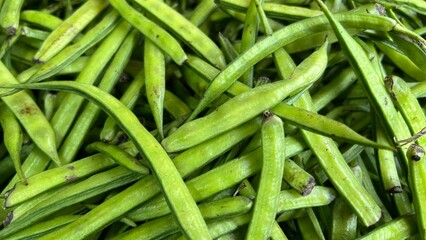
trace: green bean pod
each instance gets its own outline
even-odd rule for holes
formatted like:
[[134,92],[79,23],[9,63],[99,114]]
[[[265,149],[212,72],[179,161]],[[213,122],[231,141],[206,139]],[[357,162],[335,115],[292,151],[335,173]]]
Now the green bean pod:
[[[344,196],[347,201],[355,211],[362,222],[367,226],[374,224],[381,218],[381,210],[374,200],[365,189],[357,180],[349,167],[345,161],[335,142],[332,139],[325,137],[303,130],[302,129],[302,134],[305,140],[317,157],[322,168],[327,174],[329,178],[340,195]],[[305,94],[295,102],[295,105],[309,110],[313,110],[313,106],[309,94]],[[355,195],[352,193],[358,193]]]
[[5,203],[5,207],[13,207],[43,192],[53,188],[79,179],[115,165],[115,161],[111,159],[100,156],[94,159],[90,157],[56,168],[41,173],[27,178],[28,186],[19,182],[5,194],[6,199]]
[[200,26],[212,13],[217,7],[213,0],[204,0],[200,2],[191,14],[190,18],[189,16],[189,21],[195,25],[196,26]]
[[[248,7],[245,20],[244,22],[244,26],[241,39],[240,53],[241,53],[253,46],[255,44],[259,26],[259,19],[254,1],[251,1]],[[251,67],[242,75],[241,82],[249,86],[249,87],[253,87],[253,72],[255,68]]]
[[[417,141],[418,145],[414,144],[410,145],[406,153],[409,163],[409,169],[410,185],[413,192],[414,207],[416,211],[417,222],[419,230],[420,236],[425,237],[426,223],[426,209],[422,202],[426,195],[426,190],[424,189],[426,185],[426,164],[422,155],[420,155],[426,145],[426,139],[420,135],[420,137],[409,138],[407,142]],[[408,86],[404,80],[396,76],[390,76],[386,78],[386,85],[397,106],[411,130],[412,134],[416,134],[421,133],[426,125],[426,118],[416,98],[412,95]]]
[[145,166],[138,160],[127,153],[119,147],[115,145],[112,145],[100,142],[95,142],[90,144],[86,147],[86,151],[87,151],[91,152],[98,151],[111,157],[119,164],[132,171],[142,174],[147,174],[149,173],[149,169]]
[[[384,149],[378,149],[377,152],[380,169],[381,177],[383,185],[385,191],[391,193],[395,193],[402,192],[402,188],[395,163],[394,152]],[[378,142],[387,142],[386,136],[383,129],[378,126],[376,132],[376,137]]]
[[[117,99],[93,86],[76,82],[66,82],[68,81],[56,82],[52,81],[47,83],[29,84],[22,84],[21,87],[35,87],[40,88],[70,91],[82,95],[86,97],[95,103],[110,115],[114,117],[117,122],[127,135],[131,137],[140,151],[146,156],[150,166],[157,177],[164,194],[168,198],[169,205],[175,214],[185,234],[189,236],[195,236],[208,239],[210,238],[206,225],[195,203],[181,177],[172,162],[170,158],[153,136],[142,126],[136,116],[121,103]],[[52,238],[56,234],[71,234],[66,227],[52,234]],[[81,234],[87,234],[82,231]]]
[[[59,166],[62,164],[57,152],[56,147],[55,135],[54,131],[40,109],[28,93],[28,92],[22,91],[13,95],[1,98],[3,101],[14,114],[36,145]],[[4,84],[16,83],[18,82],[15,78],[9,71],[3,63],[0,63],[0,67],[1,83]]]
[[[324,12],[332,27],[346,56],[359,80],[361,81],[370,102],[381,121],[397,140],[409,138],[410,134],[406,125],[399,116],[386,90],[382,80],[378,72],[377,73],[362,48],[348,33],[340,23],[328,10],[321,0],[316,0]],[[400,149],[401,156],[405,158],[406,146]],[[393,30],[396,30],[401,25],[395,25]],[[404,162],[408,163],[407,158]]]
[[179,98],[171,92],[167,90],[165,91],[164,102],[164,106],[165,110],[171,114],[175,119],[188,115],[191,111],[189,107]]
[[34,61],[38,63],[43,63],[50,59],[63,49],[67,44],[71,42],[78,33],[85,27],[109,5],[108,2],[101,0],[89,0],[75,11],[72,15],[61,23],[49,36],[43,43],[43,44],[34,57]]
[[138,12],[123,0],[111,0],[110,3],[121,15],[124,19],[141,32],[141,33],[152,41],[168,55],[172,58],[174,62],[180,65],[186,60],[186,55],[184,51],[176,39],[174,38],[167,32],[159,26],[147,18],[142,14]]
[[0,16],[0,25],[5,29],[6,33],[10,36],[14,36],[16,33],[19,25],[19,21],[21,9],[24,3],[24,0],[6,0],[1,7]]
[[165,57],[161,49],[158,48],[153,42],[148,39],[146,39],[144,43],[144,58],[145,84],[146,96],[152,112],[154,119],[155,123],[157,127],[160,138],[160,140],[164,139],[163,128],[163,113],[165,93],[165,80],[166,62]]
[[63,69],[68,65],[79,57],[88,49],[93,46],[100,41],[110,33],[116,27],[119,22],[119,16],[116,11],[112,11],[105,15],[104,17],[97,25],[92,28],[76,43],[67,47],[54,56],[53,56],[47,60],[41,65],[37,65],[21,73],[22,76],[26,71],[30,71],[34,68],[38,70],[34,74],[29,76],[29,78],[19,78],[20,82],[36,82],[41,81],[45,79],[54,75]]
[[48,29],[49,30],[53,30],[59,26],[63,21],[59,18],[53,15],[49,14],[45,12],[34,10],[26,10],[22,11],[20,16],[21,20],[27,22],[41,26]]
[[317,217],[313,211],[312,208],[308,208],[307,210],[306,208],[306,215],[296,219],[296,222],[299,229],[301,233],[302,238],[305,239],[318,239],[325,240],[325,238],[320,225]]
[[418,232],[415,222],[415,215],[411,213],[412,214],[407,214],[394,219],[380,226],[368,233],[357,239],[367,240],[382,239],[390,240],[406,239],[417,234]]
[[312,175],[307,172],[293,161],[289,159],[285,159],[285,167],[283,175],[283,179],[294,189],[300,194],[303,196],[305,196],[309,195],[315,186],[315,179]]
[[[326,53],[326,43],[322,48],[314,53],[300,64],[290,79],[263,85],[241,94],[229,100],[209,115],[187,123],[183,125],[176,131],[162,141],[163,147],[169,152],[179,151],[196,145],[212,137],[230,129],[254,117],[265,110],[275,106],[290,94],[317,80],[325,69],[327,56]],[[258,101],[259,96],[269,96],[263,101]],[[241,113],[244,113],[243,117]]]
[[150,13],[153,17],[170,29],[175,34],[186,44],[206,59],[215,66],[221,69],[225,67],[226,63],[222,52],[210,38],[198,28],[188,20],[164,2],[155,0],[135,0],[145,11]]
[[[34,198],[27,203],[21,205],[12,211],[10,214],[8,226],[0,232],[0,237],[6,237],[27,228],[33,224],[49,215],[69,206],[76,204],[107,191],[130,183],[139,179],[144,175],[132,173],[123,167],[120,166],[103,172],[95,174],[90,177],[75,184],[70,184],[61,188],[51,190],[44,195],[42,199],[38,200]],[[101,154],[92,155],[92,159],[100,158],[104,158]]]
[[[210,202],[203,203],[198,205],[201,213],[206,220],[215,220],[227,218],[247,213],[252,207],[252,201],[246,197],[238,196],[236,197],[232,197]],[[117,239],[133,239],[142,237],[145,239],[158,239],[159,237],[178,232],[179,229],[177,224],[172,215],[167,215],[145,223],[141,225],[115,237]]]
[[74,221],[80,217],[80,215],[61,215],[63,216],[58,216],[53,218],[33,225],[24,230],[12,235],[7,238],[10,239],[16,239],[14,240],[23,239],[36,239],[46,234],[62,227]]
[[283,123],[280,118],[267,110],[264,114],[265,118],[261,128],[262,138],[262,149],[263,153],[262,160],[262,167],[257,195],[255,199],[253,213],[248,229],[247,235],[247,239],[265,239],[270,236],[277,209],[278,198],[281,187],[281,183],[284,170],[285,142],[284,141],[284,130]]
[[313,207],[327,205],[333,201],[336,197],[336,192],[331,188],[320,186],[315,186],[310,194],[306,196],[302,196],[296,191],[292,189],[290,190],[284,190],[280,192],[277,213],[281,213],[285,211],[303,208],[309,207]]
[[[274,18],[292,21],[300,20],[306,18],[314,17],[322,14],[320,11],[298,6],[292,6],[276,3],[268,2],[264,3],[262,7],[269,18]],[[251,1],[247,0],[232,0],[234,1],[226,0],[222,0],[218,1],[220,7],[227,8],[238,11],[246,12],[249,6]]]
[[[133,109],[133,108],[141,94],[141,90],[145,83],[144,72],[142,69],[135,77],[120,99],[121,102],[129,109]],[[116,135],[118,131],[118,127],[116,123],[112,117],[108,117],[105,121],[104,126],[100,134],[100,140],[104,142],[110,142]]]
[[0,123],[2,127],[4,137],[2,138],[6,140],[4,143],[12,161],[19,178],[22,183],[27,184],[27,181],[21,165],[21,150],[23,138],[23,134],[19,123],[12,111],[5,105],[1,103],[0,108]]

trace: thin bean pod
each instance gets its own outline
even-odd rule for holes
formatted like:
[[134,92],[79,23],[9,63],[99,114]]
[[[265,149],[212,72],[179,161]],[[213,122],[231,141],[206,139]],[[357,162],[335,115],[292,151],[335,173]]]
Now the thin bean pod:
[[43,192],[53,188],[73,181],[111,167],[115,165],[114,160],[102,156],[98,156],[97,158],[88,157],[84,159],[56,168],[41,173],[30,177],[27,179],[28,183],[31,187],[19,182],[10,190],[5,195],[6,199],[4,207],[10,207],[15,206]]
[[153,17],[170,29],[175,34],[186,44],[206,59],[215,66],[221,69],[225,67],[225,60],[222,52],[210,38],[192,23],[168,5],[161,1],[153,0],[145,1],[147,0],[135,0],[145,11],[150,13]]
[[101,0],[89,0],[75,11],[72,15],[61,23],[49,36],[43,43],[43,44],[34,57],[34,61],[39,63],[43,63],[50,59],[64,48],[68,43],[72,41],[77,34],[85,27],[109,5],[108,2]]
[[[135,77],[120,99],[121,102],[129,109],[133,109],[134,105],[135,105],[137,100],[141,94],[141,90],[145,83],[144,71],[140,71]],[[113,118],[109,117],[105,121],[104,126],[100,134],[100,140],[104,142],[110,142],[116,135],[118,131],[118,127],[116,123]]]
[[318,219],[312,209],[313,208],[307,208],[306,211],[307,215],[304,216],[296,219],[296,221],[297,225],[301,232],[303,239],[316,239],[325,240],[325,238],[320,226],[319,225]]
[[414,214],[407,214],[402,216],[401,216],[392,220],[387,223],[382,225],[374,230],[365,235],[358,238],[363,240],[384,239],[394,240],[401,239],[406,239],[418,233],[415,222],[416,220]]
[[20,13],[21,14],[20,16],[21,20],[27,22],[35,24],[39,26],[41,26],[49,30],[53,30],[59,26],[63,21],[59,18],[53,15],[49,14],[45,12],[33,10],[25,10]]
[[145,78],[145,84],[146,96],[152,112],[154,119],[156,125],[159,133],[160,140],[164,139],[163,126],[163,113],[165,93],[165,80],[166,62],[165,57],[161,49],[156,46],[153,42],[148,39],[144,41],[144,58],[145,66],[144,64]]
[[[62,162],[58,155],[56,148],[55,133],[51,126],[40,109],[31,97],[28,92],[22,91],[13,95],[0,98],[3,100],[3,101],[15,115],[31,138],[41,150],[58,165],[62,165]],[[0,83],[5,84],[18,83],[15,77],[9,71],[3,63],[0,63],[0,73],[1,77]]]
[[[322,168],[326,172],[337,191],[342,195],[357,214],[361,221],[367,226],[374,224],[381,218],[381,210],[374,200],[365,189],[357,180],[349,167],[346,163],[336,144],[332,139],[325,137],[303,130],[302,129],[302,134],[305,140],[317,157]],[[295,105],[309,110],[313,110],[313,106],[309,94],[305,93],[299,100],[295,102]],[[358,193],[355,195],[352,193]]]
[[174,62],[180,65],[187,59],[186,55],[184,51],[176,39],[172,37],[169,33],[164,30],[159,26],[147,18],[142,14],[138,12],[123,0],[110,0],[110,4],[119,12],[124,19],[141,32],[141,33],[152,41],[168,55],[172,58]]
[[4,137],[2,138],[6,140],[4,143],[12,161],[15,168],[16,172],[19,177],[20,181],[26,185],[27,181],[21,165],[21,151],[23,140],[23,135],[21,127],[18,121],[15,117],[13,113],[5,104],[0,104],[0,122],[3,132]]
[[[73,185],[62,187],[59,191],[55,189],[56,193],[50,193],[42,200],[31,204],[25,203],[30,206],[23,208],[25,204],[21,205],[9,214],[13,216],[9,218],[8,227],[1,231],[0,236],[5,237],[26,228],[41,219],[61,209],[83,201],[99,194],[115,188],[121,186],[128,184],[137,180],[144,175],[135,174],[120,166],[94,175],[85,180],[79,182]],[[100,154],[92,156],[101,156]]]
[[106,15],[97,25],[92,28],[76,43],[67,47],[51,58],[45,62],[41,65],[37,65],[21,73],[20,75],[24,75],[28,71],[32,71],[33,68],[38,69],[35,73],[29,76],[29,78],[25,77],[17,77],[22,82],[36,82],[41,81],[47,78],[52,76],[60,71],[83,54],[86,50],[93,46],[100,41],[110,33],[116,27],[119,22],[119,16],[116,11],[112,11]]
[[[410,145],[406,153],[409,163],[409,168],[410,186],[412,190],[414,206],[416,213],[418,229],[421,237],[425,239],[426,221],[426,210],[422,200],[426,195],[426,191],[424,188],[426,185],[426,164],[422,155],[416,155],[419,154],[424,153],[424,147],[426,147],[426,139],[421,137],[412,139],[412,141],[416,141],[419,145],[414,144]],[[418,132],[422,132],[426,124],[426,118],[416,98],[412,95],[408,86],[403,79],[396,76],[389,76],[386,80],[386,84],[391,95],[395,100],[397,106],[411,130],[412,134],[417,134]]]
[[8,35],[13,36],[16,34],[19,24],[20,12],[22,7],[24,3],[24,0],[5,0],[5,1],[1,7],[0,16],[0,24],[4,29],[7,33]]

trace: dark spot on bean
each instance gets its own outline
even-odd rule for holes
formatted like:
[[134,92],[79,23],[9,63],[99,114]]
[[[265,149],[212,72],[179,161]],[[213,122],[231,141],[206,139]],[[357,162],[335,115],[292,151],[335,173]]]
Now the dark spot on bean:
[[37,111],[37,110],[34,106],[30,105],[26,105],[24,106],[20,109],[19,114],[24,115],[32,115],[36,113]]
[[67,169],[70,170],[74,170],[75,168],[75,167],[71,165],[72,166],[68,166]]
[[45,63],[45,62],[39,59],[34,58],[32,59],[33,63],[38,64],[40,65]]
[[402,191],[403,191],[401,186],[395,186],[391,188],[386,190],[388,193],[402,193]]
[[67,175],[66,177],[65,175],[65,180],[70,182],[75,181],[79,179],[79,177],[75,175]]
[[14,216],[13,211],[9,213],[3,221],[4,228],[5,227],[6,227],[10,224],[13,219]]
[[11,37],[16,35],[16,31],[17,29],[15,27],[11,26],[6,28],[5,29],[5,30],[8,36]]

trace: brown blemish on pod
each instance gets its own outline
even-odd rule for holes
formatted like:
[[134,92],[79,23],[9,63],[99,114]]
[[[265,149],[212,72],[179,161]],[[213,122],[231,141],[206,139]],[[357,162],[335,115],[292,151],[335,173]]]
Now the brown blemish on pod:
[[74,175],[67,175],[66,177],[65,175],[65,180],[69,182],[77,181],[79,178],[78,176]]
[[37,109],[32,105],[27,104],[25,105],[20,109],[19,114],[22,115],[32,115],[36,113],[37,111]]
[[12,222],[14,216],[13,211],[11,212],[7,215],[3,221],[3,226],[6,227]]

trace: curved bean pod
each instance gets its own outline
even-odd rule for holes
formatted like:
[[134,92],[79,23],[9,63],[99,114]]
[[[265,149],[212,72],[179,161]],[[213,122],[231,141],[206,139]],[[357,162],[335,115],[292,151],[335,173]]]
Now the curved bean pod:
[[[51,81],[53,82],[30,84],[22,84],[21,87],[35,87],[39,89],[61,90],[73,92],[86,97],[92,101],[114,118],[126,134],[132,138],[141,153],[145,155],[164,193],[168,200],[169,206],[175,214],[182,229],[188,237],[195,237],[203,239],[211,239],[206,225],[188,189],[185,185],[179,173],[173,164],[170,158],[153,136],[141,125],[137,117],[120,102],[110,95],[91,85],[83,84],[76,82],[66,82],[68,81],[59,82]],[[67,234],[72,234],[74,238],[78,234],[87,234],[83,232],[67,231],[67,226],[51,235],[51,237],[57,236],[66,237]]]
[[[317,80],[325,69],[327,60],[326,47],[325,43],[322,48],[303,61],[297,68],[290,79],[263,85],[241,94],[233,98],[226,102],[209,115],[187,123],[183,125],[162,141],[163,147],[169,152],[173,152],[182,150],[198,144],[221,133],[241,124],[248,120],[253,118],[260,113],[276,105],[292,93],[305,87]],[[258,101],[259,97],[268,96],[264,101]],[[241,113],[244,113],[243,117]]]
[[123,18],[131,24],[137,29],[145,36],[155,43],[159,47],[168,55],[173,59],[173,61],[180,65],[186,60],[186,55],[184,51],[180,45],[175,38],[173,38],[170,34],[130,6],[125,0],[110,0],[110,4],[120,13]]
[[4,143],[12,161],[21,182],[23,182],[26,186],[27,181],[21,165],[21,150],[23,138],[23,134],[19,123],[12,112],[6,105],[2,104],[0,106],[0,123],[2,127],[4,137],[2,138],[6,140]]
[[20,12],[22,7],[24,3],[24,0],[6,0],[1,7],[0,16],[0,24],[5,30],[9,36],[13,36],[15,35],[19,25]]
[[[38,147],[58,165],[63,165],[56,150],[56,146],[55,133],[51,126],[40,109],[29,94],[24,90],[13,95],[1,98],[21,123],[31,138]],[[11,74],[4,64],[0,62],[0,83],[2,84],[19,83],[12,74]]]
[[161,1],[155,0],[135,0],[143,9],[151,14],[154,18],[159,20],[163,24],[176,34],[179,38],[183,39],[183,42],[193,49],[207,60],[220,69],[224,68],[226,64],[222,51],[216,45],[209,37],[192,23],[168,5]]
[[75,36],[108,6],[110,4],[106,1],[102,0],[89,0],[75,11],[72,15],[61,23],[49,36],[43,43],[43,44],[34,57],[34,61],[39,63],[43,63],[50,59],[64,48],[67,44],[73,40]]
[[98,151],[111,157],[119,164],[132,171],[142,174],[148,174],[150,170],[139,161],[138,160],[127,153],[119,147],[115,145],[108,144],[100,142],[95,142],[90,144],[86,147],[86,151],[92,152],[94,151]]
[[151,109],[154,120],[157,127],[160,139],[161,141],[164,137],[163,130],[163,113],[165,93],[165,82],[166,60],[164,55],[161,49],[156,46],[150,39],[146,39],[144,43],[144,58],[145,84],[146,96]]

